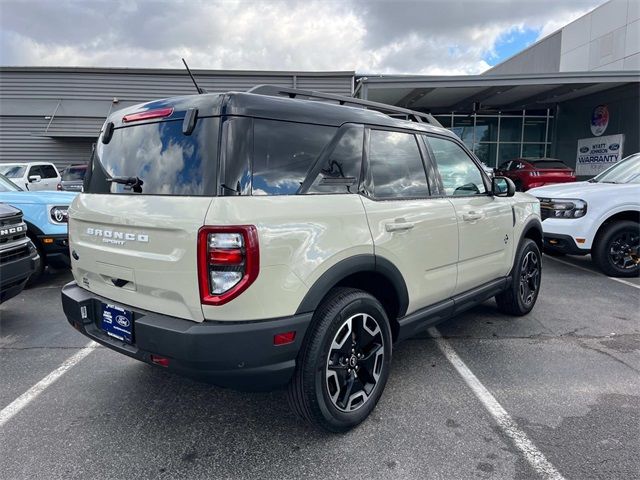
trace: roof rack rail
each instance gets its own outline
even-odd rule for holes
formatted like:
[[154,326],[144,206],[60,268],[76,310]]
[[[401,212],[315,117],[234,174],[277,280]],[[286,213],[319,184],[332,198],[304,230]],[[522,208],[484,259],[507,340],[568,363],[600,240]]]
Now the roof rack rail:
[[419,112],[404,108],[366,100],[315,91],[269,85],[264,84],[253,87],[247,93],[271,96],[287,96],[291,98],[304,97],[310,99],[316,99],[336,101],[339,105],[356,106],[377,111],[388,115],[395,118],[404,117],[408,120],[420,123],[427,123],[434,126],[443,127],[431,114]]

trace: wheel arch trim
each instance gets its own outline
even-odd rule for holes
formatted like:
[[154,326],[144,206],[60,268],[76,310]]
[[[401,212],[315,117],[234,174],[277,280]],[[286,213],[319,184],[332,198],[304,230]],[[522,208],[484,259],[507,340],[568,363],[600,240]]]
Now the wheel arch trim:
[[314,312],[328,292],[341,281],[353,274],[371,272],[380,274],[387,278],[393,286],[397,297],[399,306],[398,317],[404,316],[409,304],[408,290],[402,274],[394,264],[385,258],[371,254],[361,254],[340,261],[331,267],[316,280],[304,297],[295,314]]

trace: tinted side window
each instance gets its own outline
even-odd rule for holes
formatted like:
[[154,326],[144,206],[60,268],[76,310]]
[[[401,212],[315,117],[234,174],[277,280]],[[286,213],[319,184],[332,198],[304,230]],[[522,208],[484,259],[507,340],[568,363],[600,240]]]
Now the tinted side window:
[[42,171],[40,166],[31,166],[29,172],[28,176],[38,175],[42,177],[40,178],[44,178],[44,175]]
[[364,127],[353,127],[349,128],[343,133],[334,149],[326,158],[316,178],[308,191],[310,193],[355,193],[358,186],[361,168],[364,132]]
[[331,140],[337,129],[332,127],[270,120],[254,119],[254,149],[252,189],[253,195],[288,195],[295,194],[304,180],[308,171],[313,165],[323,149]]
[[446,195],[473,195],[486,193],[486,189],[484,183],[483,178],[478,167],[464,150],[457,144],[452,141],[440,138],[431,137],[427,137],[429,143],[434,155],[436,163],[442,179]]
[[368,157],[374,197],[383,199],[390,198],[423,197],[429,196],[429,190],[427,184],[426,176],[419,149],[415,136],[407,133],[376,130],[371,130]]
[[43,172],[44,176],[43,178],[56,178],[57,174],[53,166],[49,165],[42,165],[41,168]]

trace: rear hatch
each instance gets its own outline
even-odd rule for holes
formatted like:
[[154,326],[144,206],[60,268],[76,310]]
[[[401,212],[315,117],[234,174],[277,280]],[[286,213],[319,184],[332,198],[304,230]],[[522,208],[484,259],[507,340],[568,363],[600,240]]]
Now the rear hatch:
[[562,179],[575,178],[573,170],[561,161],[548,159],[550,160],[540,160],[532,162],[538,175],[553,179]]
[[[140,120],[122,121],[123,116],[131,113],[131,109],[120,113],[111,126],[107,122],[99,140],[85,181],[84,190],[73,203],[70,212],[69,233],[73,275],[78,284],[89,291],[107,298],[117,305],[125,305],[196,321],[203,321],[198,285],[197,264],[197,232],[203,225],[206,214],[215,192],[219,128],[219,117],[199,118],[192,132],[185,133],[183,126],[184,112],[164,109],[163,116],[154,118],[152,114]],[[147,105],[134,108],[148,113],[158,109]],[[107,144],[102,141],[110,135]]]

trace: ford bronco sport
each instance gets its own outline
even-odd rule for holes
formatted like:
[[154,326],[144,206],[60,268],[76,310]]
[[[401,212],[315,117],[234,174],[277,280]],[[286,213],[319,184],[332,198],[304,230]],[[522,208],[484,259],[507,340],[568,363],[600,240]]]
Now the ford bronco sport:
[[69,236],[74,280],[62,290],[63,307],[70,324],[91,339],[124,355],[223,386],[252,390],[286,386],[293,409],[306,420],[331,431],[346,431],[366,418],[378,402],[388,378],[394,343],[494,296],[499,309],[511,315],[525,315],[534,307],[540,287],[542,233],[538,200],[516,192],[512,183],[504,178],[489,179],[478,162],[454,134],[439,126],[432,116],[357,99],[263,85],[242,93],[192,95],[155,101],[113,113],[105,123],[81,193],[70,206]]

